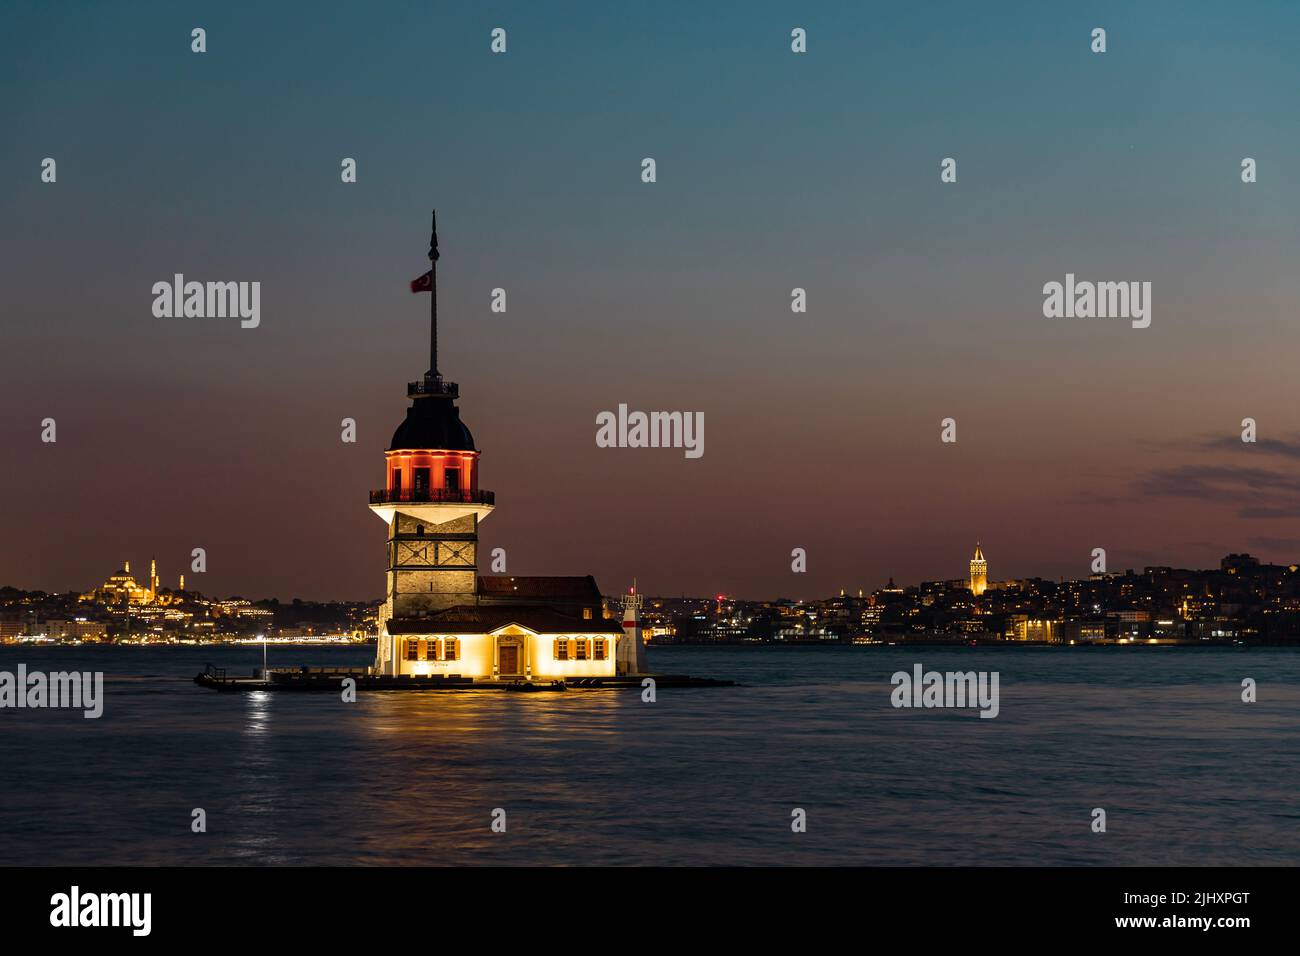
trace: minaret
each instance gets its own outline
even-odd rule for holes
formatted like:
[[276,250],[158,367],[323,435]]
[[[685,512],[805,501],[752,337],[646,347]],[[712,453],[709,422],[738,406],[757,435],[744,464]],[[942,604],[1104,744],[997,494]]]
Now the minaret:
[[987,588],[987,564],[978,541],[973,558],[970,562],[970,589],[973,595],[977,597],[983,594]]
[[159,581],[156,566],[156,559],[151,559],[151,566],[149,584],[149,591],[150,601],[156,600],[159,586]]
[[618,675],[632,675],[645,673],[647,669],[646,655],[639,625],[639,612],[644,602],[634,583],[628,593],[622,597],[624,636],[618,640],[616,651],[616,670]]
[[430,365],[422,380],[408,383],[407,393],[412,403],[385,453],[385,488],[370,493],[370,509],[389,524],[386,599],[380,611],[376,674],[397,674],[396,639],[386,631],[390,619],[418,619],[451,607],[477,604],[477,524],[494,509],[494,494],[478,489],[478,450],[457,409],[458,385],[443,380],[438,368],[437,345],[436,265],[439,258],[435,216],[428,255],[431,263],[427,284],[412,283],[412,291],[428,291],[431,296],[430,323]]

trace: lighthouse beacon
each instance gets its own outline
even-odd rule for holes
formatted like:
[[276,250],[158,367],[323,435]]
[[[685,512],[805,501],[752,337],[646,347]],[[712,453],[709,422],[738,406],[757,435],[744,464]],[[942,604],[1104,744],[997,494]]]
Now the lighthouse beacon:
[[439,257],[435,219],[429,252],[430,271],[411,284],[412,292],[430,293],[430,364],[421,380],[407,384],[409,406],[385,453],[385,487],[370,493],[370,508],[388,525],[386,593],[380,612],[378,645],[373,673],[386,676],[440,675],[504,681],[615,675],[616,646],[626,633],[620,623],[607,615],[594,577],[515,577],[478,575],[478,527],[496,507],[494,495],[479,485],[480,453],[457,408],[458,386],[439,374],[437,348],[437,265]]
[[635,581],[627,594],[622,596],[623,619],[622,623],[623,635],[619,638],[617,646],[617,671],[619,675],[639,675],[647,672],[645,649],[640,626],[640,610],[643,604],[643,598],[637,591]]

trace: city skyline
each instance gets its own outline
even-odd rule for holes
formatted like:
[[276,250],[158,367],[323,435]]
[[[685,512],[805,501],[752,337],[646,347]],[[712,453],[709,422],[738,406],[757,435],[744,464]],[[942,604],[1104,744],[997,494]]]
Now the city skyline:
[[[375,643],[377,668],[431,678],[439,669],[494,680],[519,668],[545,674],[569,668],[644,672],[644,643],[851,644],[1031,642],[1048,645],[1257,643],[1293,645],[1300,636],[1300,564],[1270,565],[1247,553],[1227,554],[1211,569],[1160,567],[1103,571],[1070,582],[1036,578],[989,580],[987,559],[977,545],[964,578],[911,582],[890,580],[884,587],[796,601],[785,596],[756,599],[735,596],[602,594],[593,577],[477,576],[471,604],[465,591],[431,597],[451,607],[412,613],[409,601],[430,601],[430,591],[404,587],[405,574],[430,574],[428,562],[414,565],[404,558],[390,570],[399,576],[384,602],[321,602],[211,595],[161,586],[156,562],[151,562],[148,586],[134,578],[128,562],[89,592],[47,595],[0,588],[0,644],[28,641],[218,644],[255,640]],[[400,550],[424,547],[407,525],[399,534]],[[631,642],[611,647],[610,637],[630,629]],[[484,641],[516,649],[501,659]]]
[[[1246,550],[1225,552],[1217,561],[1205,566],[1180,563],[1117,566],[1073,576],[1034,574],[1004,575],[992,572],[981,542],[977,542],[974,556],[952,563],[964,567],[963,573],[915,578],[903,578],[888,574],[884,580],[856,583],[841,583],[824,592],[801,596],[792,592],[762,595],[704,589],[692,592],[659,592],[638,587],[636,591],[647,599],[726,600],[758,603],[789,600],[799,602],[827,600],[835,596],[866,596],[893,588],[914,589],[935,584],[953,584],[965,581],[974,598],[1005,584],[1032,581],[1075,583],[1142,574],[1154,569],[1168,569],[1193,573],[1208,573],[1221,566],[1225,560],[1248,559],[1268,567],[1300,569],[1300,557],[1292,561],[1272,561]],[[209,591],[185,582],[185,571],[169,571],[167,577],[156,571],[157,558],[149,558],[151,569],[147,578],[139,579],[131,569],[132,558],[125,558],[93,579],[90,587],[76,586],[64,589],[24,587],[13,582],[0,581],[0,588],[34,593],[91,595],[107,586],[138,591],[143,594],[187,592],[221,600],[237,599],[257,602],[299,600],[315,603],[357,604],[362,603],[381,604],[383,597],[278,595],[251,590],[226,592]],[[605,598],[617,597],[631,590],[627,585],[600,589]],[[485,577],[502,579],[519,576],[480,569]],[[174,588],[166,584],[173,576],[178,580]]]
[[[128,23],[104,11],[20,8],[0,44],[1,101],[16,121],[0,152],[12,188],[0,253],[10,266],[5,353],[0,358],[1,580],[26,588],[67,591],[100,577],[105,554],[151,553],[178,569],[202,546],[209,569],[191,583],[207,592],[360,599],[379,596],[373,569],[384,539],[359,503],[382,482],[378,462],[404,401],[393,385],[423,372],[424,312],[406,285],[419,272],[428,207],[440,209],[443,372],[463,387],[462,412],[482,451],[482,480],[503,506],[482,533],[483,552],[505,548],[510,573],[594,574],[610,592],[636,577],[658,593],[824,594],[860,583],[950,577],[951,556],[982,540],[1008,575],[1080,576],[1100,546],[1115,567],[1206,566],[1233,550],[1285,561],[1300,552],[1300,450],[1286,359],[1300,344],[1294,320],[1297,129],[1278,123],[1295,73],[1289,47],[1300,13],[1285,6],[1254,11],[1250,22],[1115,8],[1106,17],[1116,42],[1103,58],[1087,49],[1088,20],[1020,3],[989,11],[950,6],[937,33],[931,11],[883,11],[869,24],[832,7],[799,18],[813,44],[806,58],[789,54],[790,13],[660,9],[593,12],[574,23],[522,8],[511,13],[511,53],[493,60],[482,38],[494,24],[476,11],[406,8],[372,25],[383,58],[353,72],[356,38],[345,9],[328,5],[308,24],[288,11],[202,11],[211,47],[199,58],[182,41],[197,14],[164,12]],[[1043,318],[1041,287],[1066,275],[1152,282],[1152,325]],[[708,420],[707,453],[597,447],[596,415],[619,406],[699,412]],[[155,317],[151,287],[174,276],[262,282],[261,322]],[[1258,182],[1240,182],[1241,157],[1259,160]],[[58,158],[58,183],[41,183],[40,161]],[[642,157],[658,159],[658,182],[640,182]],[[958,158],[958,182],[940,182],[940,161]],[[342,158],[357,158],[357,183],[339,182]],[[790,312],[793,287],[807,289],[808,312]],[[940,422],[956,418],[958,442],[940,443]],[[357,443],[339,442],[341,419],[357,421]],[[1239,441],[1244,418],[1258,422],[1258,443]],[[807,551],[807,573],[791,573],[791,549]],[[491,312],[492,289],[509,292],[508,312]],[[58,421],[58,443],[40,442],[44,419]],[[292,521],[275,547],[264,529]]]

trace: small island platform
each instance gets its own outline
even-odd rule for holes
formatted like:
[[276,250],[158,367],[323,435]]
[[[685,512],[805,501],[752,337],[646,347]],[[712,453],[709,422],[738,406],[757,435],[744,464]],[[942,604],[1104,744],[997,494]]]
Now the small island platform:
[[427,675],[380,676],[371,674],[368,668],[333,668],[257,669],[248,677],[228,675],[227,669],[210,666],[193,678],[200,687],[225,692],[272,691],[323,692],[340,693],[344,679],[356,680],[356,691],[465,691],[562,692],[572,690],[599,690],[642,689],[645,679],[652,679],[656,689],[703,688],[736,686],[735,681],[667,674],[656,674],[528,680],[521,678],[486,680],[450,675]]

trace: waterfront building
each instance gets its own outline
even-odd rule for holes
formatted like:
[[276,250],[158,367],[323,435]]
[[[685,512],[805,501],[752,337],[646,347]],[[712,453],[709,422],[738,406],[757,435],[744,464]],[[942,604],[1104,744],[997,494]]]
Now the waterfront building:
[[1014,641],[1029,641],[1047,643],[1054,643],[1062,640],[1058,622],[1048,619],[1034,618],[1026,614],[1011,614],[1007,621],[1006,639]]
[[102,622],[79,619],[70,620],[50,619],[45,621],[41,629],[48,638],[55,640],[69,640],[99,642],[107,639],[107,626]]

